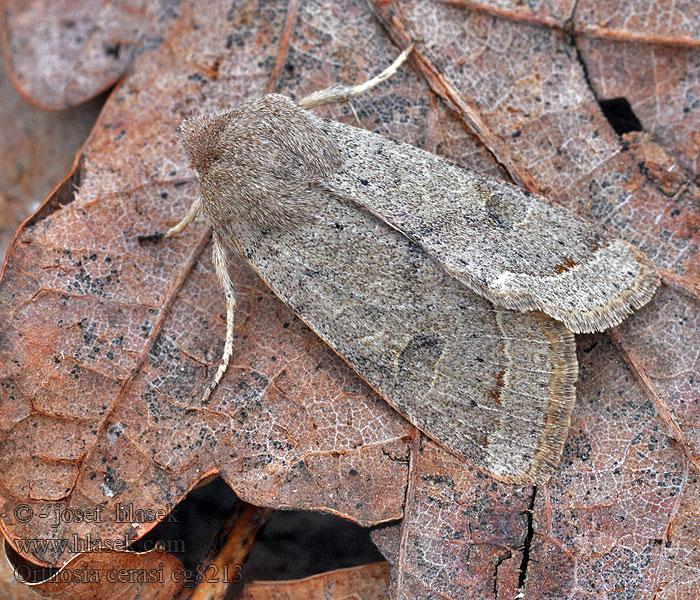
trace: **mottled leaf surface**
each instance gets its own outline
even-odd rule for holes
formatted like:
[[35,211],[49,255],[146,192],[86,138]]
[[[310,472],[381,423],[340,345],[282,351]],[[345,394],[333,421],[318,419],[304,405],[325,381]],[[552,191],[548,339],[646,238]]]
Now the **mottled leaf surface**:
[[693,597],[697,588],[697,551],[695,541],[700,523],[697,516],[698,479],[666,431],[652,403],[622,357],[603,335],[580,337],[578,399],[560,469],[545,486],[519,490],[496,483],[456,463],[452,457],[427,440],[420,444],[413,461],[404,519],[400,526],[374,532],[373,538],[395,567],[393,590],[397,598],[415,598],[514,597],[521,585],[526,597],[541,600],[582,598],[592,594],[600,598],[662,598]]
[[[216,470],[247,500],[279,507],[324,508],[368,524],[399,518],[405,485],[408,425],[364,384],[239,262],[232,271],[239,297],[234,365],[207,409],[187,410],[201,396],[222,351],[223,301],[212,269],[208,233],[201,225],[169,244],[139,244],[137,236],[173,223],[196,194],[196,183],[175,137],[178,124],[191,107],[207,110],[235,104],[263,93],[274,66],[286,8],[241,3],[234,11],[222,4],[219,14],[201,15],[186,5],[171,36],[160,50],[142,54],[131,77],[111,97],[71,179],[46,204],[13,247],[3,280],[0,303],[7,325],[0,334],[2,377],[2,486],[6,509],[26,501],[37,514],[56,508],[89,508],[106,501],[106,520],[101,524],[68,522],[57,528],[38,517],[21,524],[8,511],[4,527],[8,539],[39,536],[56,539],[99,533],[102,537],[141,536],[153,524],[114,523],[115,503],[171,508],[198,481]],[[34,559],[61,565],[71,554],[48,549]],[[261,58],[259,65],[245,63],[251,53]]]
[[4,65],[0,64],[0,163],[0,261],[4,261],[6,251],[17,227],[45,198],[61,181],[70,169],[78,151],[90,132],[98,113],[101,103],[98,99],[80,107],[55,113],[50,113],[34,108],[20,97],[7,76]]
[[[408,5],[379,6],[381,16],[396,37],[409,38],[415,30],[430,41],[420,64],[432,86],[461,109],[460,114],[509,169],[512,176],[532,189],[539,190],[619,236],[641,247],[657,266],[669,285],[668,294],[675,295],[688,291],[690,296],[677,299],[693,313],[697,313],[698,271],[697,248],[700,225],[697,187],[687,173],[677,176],[657,165],[673,166],[651,142],[632,144],[628,139],[620,140],[606,121],[588,85],[575,47],[557,32],[533,25],[518,23],[508,30],[504,21],[466,9],[417,3]],[[697,452],[697,433],[692,424],[678,422],[673,413],[680,404],[688,400],[677,395],[653,395],[666,423],[693,463]],[[640,338],[626,337],[626,351],[635,368],[644,370],[650,365],[637,360],[643,352]],[[661,323],[670,317],[656,299],[644,309]],[[683,355],[684,370],[696,369],[694,352]],[[456,51],[475,55],[474,60],[455,60]],[[416,26],[444,22],[444,28],[424,30]],[[688,328],[687,346],[692,348],[697,334]],[[535,48],[548,51],[533,57]],[[647,382],[649,373],[640,371],[641,378]],[[674,352],[660,345],[661,352]],[[505,62],[510,68],[495,68]],[[486,86],[486,73],[492,74]]]
[[[3,529],[8,536],[94,534],[98,528],[73,523],[56,532],[37,519],[26,526],[13,521],[10,508],[24,500],[36,508],[89,507],[100,501],[169,507],[207,473],[218,470],[246,500],[278,506],[323,508],[368,524],[406,516],[398,525],[378,529],[372,534],[392,566],[393,595],[402,598],[515,597],[519,588],[527,598],[691,598],[698,595],[697,408],[699,305],[697,153],[694,51],[697,12],[679,3],[579,3],[572,22],[572,2],[502,3],[380,3],[375,10],[400,46],[419,33],[418,63],[353,104],[363,127],[430,150],[482,172],[508,177],[557,201],[642,249],[660,270],[666,283],[650,304],[610,334],[580,339],[578,400],[561,467],[547,486],[523,489],[496,484],[421,437],[373,394],[240,264],[231,271],[240,292],[233,366],[207,412],[185,410],[201,394],[223,348],[223,302],[212,271],[206,232],[196,227],[181,239],[140,247],[135,236],[175,223],[197,191],[174,134],[184,114],[229,107],[272,90],[299,96],[329,84],[358,82],[387,64],[398,52],[362,2],[292,2],[290,19],[286,3],[213,3],[205,15],[183,2],[163,45],[145,50],[109,103],[71,181],[59,190],[14,244],[0,288],[0,312],[8,324],[0,333]],[[601,111],[597,100],[625,96],[646,132],[618,137]],[[354,123],[350,108],[339,105],[316,113]],[[105,537],[123,535],[125,527],[106,522],[98,531]],[[34,558],[59,564],[71,556],[46,555]]]
[[[597,97],[603,100],[625,98],[644,129],[698,181],[700,168],[700,48],[692,47],[645,44],[630,44],[617,40],[588,38],[580,37],[579,45],[590,82]],[[667,169],[682,182],[684,170],[669,164]],[[677,186],[663,191],[672,198],[680,191]]]
[[545,24],[552,27],[564,28],[589,37],[604,37],[648,42],[663,41],[679,45],[697,46],[700,42],[700,20],[693,0],[682,0],[678,2],[669,2],[661,0],[533,0],[526,2],[519,0],[451,0],[451,4],[473,7],[512,20],[519,20]]
[[389,600],[388,590],[390,577],[389,569],[387,563],[374,563],[366,565],[332,571],[298,580],[284,581],[256,581],[246,585],[240,596],[241,600]]
[[697,285],[700,273],[697,188],[689,184],[671,202],[646,175],[630,152],[626,150],[605,118],[587,81],[575,47],[565,33],[537,25],[502,19],[470,9],[428,2],[377,4],[377,11],[395,38],[403,43],[417,36],[427,41],[419,49],[421,68],[435,90],[457,106],[465,123],[473,128],[514,179],[582,214],[610,232],[640,247],[657,266],[691,285]]
[[523,549],[528,530],[527,513],[533,488],[518,488],[501,484],[473,469],[467,468],[448,453],[426,438],[416,439],[410,473],[410,484],[406,500],[404,518],[400,525],[373,531],[373,539],[393,567],[392,596],[398,598],[447,599],[495,597],[497,592],[511,599],[517,591],[523,557]]
[[100,0],[5,0],[3,4],[3,45],[11,76],[20,93],[37,106],[55,110],[77,105],[95,96],[115,83],[129,66],[137,49],[160,44],[162,40],[161,33],[167,29],[176,13],[177,2],[169,0],[123,0],[108,2]]
[[[61,569],[41,569],[34,565],[24,562],[11,551],[9,555],[4,544],[0,548],[0,590],[6,600],[27,600],[39,598],[50,600],[110,600],[116,598],[127,598],[135,600],[167,600],[176,597],[186,589],[183,585],[185,571],[182,565],[173,555],[157,550],[140,553],[117,551],[79,553]],[[24,581],[32,582],[25,585]]]
[[[377,12],[396,39],[405,40],[417,34],[427,40],[419,63],[432,88],[459,109],[459,114],[493,152],[514,179],[557,200],[614,233],[643,248],[668,281],[650,304],[610,334],[639,382],[637,402],[653,402],[655,425],[674,439],[676,465],[648,467],[655,474],[646,486],[653,490],[660,473],[683,479],[697,475],[698,430],[693,416],[697,399],[697,317],[699,309],[697,294],[698,193],[690,174],[668,169],[675,162],[648,138],[619,138],[605,120],[588,83],[573,40],[541,25],[505,19],[466,8],[422,3],[377,4]],[[669,598],[680,589],[695,589],[681,564],[674,565],[675,555],[665,555],[664,571],[675,576],[656,581]],[[622,581],[637,562],[646,562],[646,547],[640,546],[605,563],[609,578]],[[597,591],[593,569],[602,569],[591,561],[581,568],[588,574],[571,576],[583,586],[564,598]],[[531,586],[532,593],[547,598],[564,594],[560,566],[552,566],[550,573],[555,582],[546,592],[541,583]],[[640,595],[630,592],[629,597],[651,597],[651,586]],[[591,531],[600,526],[589,512]],[[614,597],[616,587],[609,587],[604,597]],[[638,493],[628,497],[641,503],[644,496]],[[677,517],[667,505],[666,520]],[[692,492],[685,501],[695,504]],[[538,552],[534,537],[531,552]],[[684,526],[693,529],[693,519]],[[588,493],[581,491],[578,501]]]
[[601,336],[582,339],[579,347],[581,363],[579,410],[574,418],[561,469],[535,497],[533,517],[534,534],[525,589],[529,596],[539,598],[578,598],[593,591],[601,598],[690,598],[697,594],[697,550],[695,541],[700,523],[697,518],[698,476],[678,452],[677,445],[664,429],[653,404],[615,349]]

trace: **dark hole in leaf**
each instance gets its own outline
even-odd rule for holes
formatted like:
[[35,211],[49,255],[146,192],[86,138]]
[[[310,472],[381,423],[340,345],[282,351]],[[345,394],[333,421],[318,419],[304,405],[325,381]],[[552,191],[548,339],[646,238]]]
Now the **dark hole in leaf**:
[[[129,550],[136,551],[146,551],[159,547],[171,553],[181,561],[185,569],[195,569],[204,556],[222,524],[238,502],[236,495],[224,481],[217,477],[211,482],[193,490],[178,504],[168,516],[142,538],[130,545]],[[153,508],[134,503],[133,510],[140,508]]]
[[[370,539],[370,529],[361,527],[345,519],[324,513],[311,511],[281,511],[275,511],[257,535],[256,540],[242,570],[242,580],[231,584],[231,592],[240,590],[245,583],[257,579],[264,580],[296,579],[327,571],[385,560]],[[182,562],[185,569],[194,570],[206,556],[207,551],[227,516],[234,511],[239,500],[223,479],[216,477],[210,482],[189,492],[167,517],[142,538],[130,545],[129,550],[142,551],[159,547],[172,553]]]
[[642,124],[634,113],[630,104],[627,99],[623,97],[598,101],[604,115],[617,134],[620,135],[633,131],[643,131]]
[[54,575],[59,570],[58,568],[42,567],[31,562],[18,554],[6,541],[2,540],[0,543],[4,543],[8,561],[12,567],[14,579],[18,581],[23,581],[29,583],[38,583],[44,581]]
[[242,571],[243,581],[297,579],[332,570],[351,567],[384,560],[370,538],[370,529],[364,528],[340,517],[313,511],[275,511],[263,529],[258,533],[257,540]]

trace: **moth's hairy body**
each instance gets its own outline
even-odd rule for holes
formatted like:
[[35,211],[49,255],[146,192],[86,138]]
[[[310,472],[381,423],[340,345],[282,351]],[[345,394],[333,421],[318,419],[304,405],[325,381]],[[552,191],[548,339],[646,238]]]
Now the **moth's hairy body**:
[[[235,247],[278,295],[402,415],[442,445],[505,482],[544,483],[559,460],[572,410],[577,367],[572,331],[596,331],[618,323],[625,315],[648,300],[658,283],[657,274],[638,250],[610,237],[564,209],[507,184],[477,175],[423,151],[350,126],[317,118],[282,95],[271,94],[232,110],[190,119],[183,125],[183,142],[200,179],[201,212],[213,231],[217,273],[227,296],[227,347],[213,386],[220,380],[231,353],[234,293],[226,270],[224,247]],[[170,231],[179,231],[200,208],[196,203],[182,223]]]
[[330,178],[340,163],[340,150],[332,139],[320,133],[315,126],[315,117],[307,111],[296,109],[292,118],[290,107],[295,108],[286,97],[278,95],[268,95],[255,102],[224,112],[189,119],[182,125],[183,143],[199,176],[202,212],[214,230],[224,230],[230,223],[246,220],[262,227],[289,227],[309,215],[309,197],[315,185]]

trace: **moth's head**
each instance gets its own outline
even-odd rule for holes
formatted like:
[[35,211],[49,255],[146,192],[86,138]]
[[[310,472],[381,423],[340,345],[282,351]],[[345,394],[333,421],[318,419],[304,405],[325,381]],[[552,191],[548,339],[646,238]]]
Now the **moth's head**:
[[333,139],[320,128],[322,122],[307,111],[298,107],[287,97],[277,94],[270,94],[229,111],[188,118],[181,126],[182,142],[199,177],[203,211],[212,227],[233,221],[249,221],[261,226],[287,225],[300,217],[308,205],[307,199],[313,188],[330,176],[340,163],[340,151]]
[[189,117],[181,124],[180,131],[181,141],[189,157],[191,165],[200,175],[207,172],[212,162],[221,155],[220,141],[221,135],[227,124],[227,112],[219,112]]

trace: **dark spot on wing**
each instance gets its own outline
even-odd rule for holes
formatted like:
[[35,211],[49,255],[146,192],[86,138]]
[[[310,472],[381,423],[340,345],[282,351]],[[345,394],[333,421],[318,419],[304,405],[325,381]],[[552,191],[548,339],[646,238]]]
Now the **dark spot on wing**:
[[495,403],[499,406],[501,405],[501,391],[504,386],[504,381],[505,369],[501,369],[497,376],[496,385],[493,389],[489,391],[489,396],[493,399]]
[[556,266],[555,269],[556,273],[559,274],[563,273],[569,270],[578,264],[572,258],[565,257],[563,263]]

